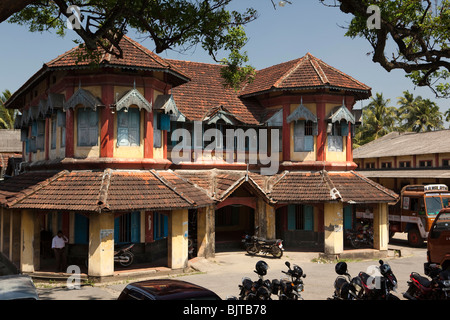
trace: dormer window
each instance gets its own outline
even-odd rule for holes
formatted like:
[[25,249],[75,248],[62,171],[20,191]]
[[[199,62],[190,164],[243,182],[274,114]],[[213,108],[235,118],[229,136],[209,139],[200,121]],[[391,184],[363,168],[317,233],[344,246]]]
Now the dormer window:
[[314,136],[316,136],[318,131],[317,124],[317,117],[307,108],[301,102],[299,106],[287,117],[287,123],[294,122],[294,152],[310,152],[314,150]]
[[139,109],[135,108],[121,109],[117,114],[117,146],[140,146],[140,113]]

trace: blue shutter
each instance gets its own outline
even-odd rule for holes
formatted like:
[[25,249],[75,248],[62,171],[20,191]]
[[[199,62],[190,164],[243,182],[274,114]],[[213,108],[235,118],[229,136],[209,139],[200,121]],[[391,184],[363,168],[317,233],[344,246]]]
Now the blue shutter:
[[349,130],[348,131],[349,127],[349,126],[347,122],[343,122],[345,123],[341,123],[341,136],[348,136]]
[[304,139],[304,151],[313,151],[314,149],[314,136],[305,136]]
[[304,230],[311,231],[313,230],[314,218],[314,208],[313,206],[305,205],[303,206],[304,218]]
[[74,240],[76,244],[87,244],[89,239],[88,230],[89,230],[88,225],[89,221],[88,218],[80,214],[75,214],[75,229]]
[[169,131],[170,129],[170,115],[166,114],[160,114],[158,125],[159,125],[158,129],[161,130],[165,130]]
[[132,146],[139,146],[140,144],[140,113],[139,109],[134,108],[129,110],[129,116],[128,131],[129,145]]
[[140,212],[138,211],[131,213],[131,242],[135,243],[139,243],[140,241]]
[[288,205],[288,230],[295,230],[296,226],[296,209],[295,205]]
[[348,206],[344,207],[344,228],[345,230],[352,229],[352,214],[353,212],[351,204],[350,206]]

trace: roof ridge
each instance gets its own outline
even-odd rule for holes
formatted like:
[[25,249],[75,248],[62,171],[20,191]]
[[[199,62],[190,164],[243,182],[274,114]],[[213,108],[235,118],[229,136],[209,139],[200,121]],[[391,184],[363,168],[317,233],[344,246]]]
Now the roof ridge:
[[338,73],[342,76],[346,77],[352,81],[353,81],[360,85],[364,87],[369,88],[367,85],[357,80],[351,76],[336,68],[326,63],[322,60],[316,57],[314,57],[317,62],[320,63],[321,63],[328,67],[334,71]]
[[[136,48],[140,50],[154,61],[162,66],[166,67],[170,67],[170,64],[160,57],[147,48],[142,45],[136,41],[125,35],[124,34],[123,38]],[[160,59],[158,59],[154,58],[156,57]],[[164,65],[163,63],[164,61]]]
[[112,169],[108,168],[103,172],[101,185],[99,191],[98,199],[97,204],[99,207],[99,211],[105,210],[103,209],[109,210],[109,205],[107,204],[107,200],[109,188],[111,181]]
[[[294,72],[297,70],[299,66],[303,64],[306,59],[304,59],[308,56],[306,55],[302,57],[297,59],[291,60],[293,61],[297,60],[292,68],[291,68],[273,84],[273,87],[277,87],[287,78]],[[276,66],[278,65],[273,65]]]
[[195,201],[191,199],[183,193],[177,190],[177,188],[171,183],[166,179],[157,173],[155,169],[150,169],[152,170],[149,170],[153,175],[167,187],[170,189],[191,205],[195,204]]
[[[325,84],[330,83],[324,71],[320,66],[319,63],[315,60],[317,58],[313,57],[315,56],[309,55],[315,59],[310,59],[309,60],[310,62],[314,70],[315,70],[324,85]],[[320,70],[320,71],[318,70],[319,68]],[[322,75],[323,73],[323,77]]]

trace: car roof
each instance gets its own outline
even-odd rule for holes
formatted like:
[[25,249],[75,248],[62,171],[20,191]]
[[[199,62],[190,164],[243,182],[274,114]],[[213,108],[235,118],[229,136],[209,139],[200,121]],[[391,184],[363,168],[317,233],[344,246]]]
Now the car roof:
[[127,289],[137,288],[139,291],[143,291],[157,300],[179,300],[192,299],[206,297],[212,297],[216,299],[221,299],[214,292],[210,290],[195,284],[180,280],[164,279],[156,279],[152,280],[149,280],[132,283],[127,285]]
[[32,280],[28,275],[11,275],[7,276],[0,276],[0,300],[4,300],[29,299],[38,300],[38,297],[36,289]]

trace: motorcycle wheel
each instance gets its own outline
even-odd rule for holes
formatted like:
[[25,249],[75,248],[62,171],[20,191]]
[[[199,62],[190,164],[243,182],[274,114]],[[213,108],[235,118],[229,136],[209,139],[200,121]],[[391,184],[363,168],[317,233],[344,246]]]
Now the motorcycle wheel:
[[281,258],[283,255],[283,250],[281,250],[278,246],[274,246],[273,248],[272,246],[271,252],[273,256],[273,257],[277,258]]
[[[133,254],[129,252],[124,252],[126,253],[121,254],[119,258],[119,262],[121,266],[126,267],[130,266],[133,262],[134,258]],[[123,260],[125,261],[122,261]]]
[[246,248],[247,253],[250,255],[255,255],[260,251],[255,247],[257,246],[252,245],[248,245]]
[[352,239],[351,237],[350,242],[353,248],[358,249],[361,247],[360,242],[353,238]]

